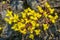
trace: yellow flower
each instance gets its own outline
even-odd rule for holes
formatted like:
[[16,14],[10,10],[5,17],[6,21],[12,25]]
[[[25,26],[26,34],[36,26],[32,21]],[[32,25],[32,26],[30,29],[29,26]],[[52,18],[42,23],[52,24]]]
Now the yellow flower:
[[22,16],[24,18],[26,18],[26,13],[23,13]]
[[44,31],[45,30],[47,30],[49,26],[48,24],[43,24]]
[[23,34],[24,34],[28,33],[26,31],[28,30],[24,29],[19,31]]
[[47,8],[50,8],[50,4],[49,6],[48,2],[46,2],[45,5]]
[[10,24],[13,22],[11,21],[7,22]]
[[34,17],[32,16],[30,16],[30,19],[34,19]]
[[29,9],[28,7],[28,11],[31,11],[30,7]]
[[28,12],[27,15],[29,16],[30,15],[34,15],[30,12]]
[[40,24],[37,23],[36,25],[38,28]]
[[42,7],[38,6],[37,7],[39,12],[42,13],[43,13],[43,11]]
[[28,13],[28,9],[25,9],[24,12],[27,13]]
[[25,24],[29,23],[30,22],[26,17],[25,20],[26,21]]
[[12,13],[14,12],[7,10],[7,12],[6,16],[12,16]]
[[35,10],[29,11],[33,14],[37,13],[35,11]]
[[33,16],[36,17],[37,15],[35,12]]
[[55,9],[49,9],[51,14],[53,14],[54,10]]
[[55,17],[54,17],[49,20],[53,23],[55,23],[57,18],[58,18],[58,16],[56,12]]
[[39,35],[41,30],[40,29],[36,29],[35,31],[36,35]]
[[35,16],[33,20],[38,20],[37,16],[36,18]]
[[12,15],[9,19],[8,23],[9,22],[10,25],[13,21],[13,17]]
[[21,22],[24,22],[24,19],[21,19]]
[[57,18],[58,18],[58,15],[54,15],[56,16],[54,17],[50,15],[47,17],[49,17],[51,22],[54,23],[55,23]]
[[33,33],[33,31],[34,30],[30,29],[30,33]]
[[15,24],[10,28],[14,30],[17,28],[17,24]]
[[12,23],[13,19],[12,17],[8,18],[5,18],[5,21],[10,24]]
[[36,24],[36,22],[35,21],[31,21],[32,26],[34,27]]
[[19,31],[19,29],[17,28],[15,28],[15,31]]
[[39,19],[42,15],[38,13],[37,14],[36,12],[36,15]]
[[[30,9],[29,7],[28,9],[24,10],[24,14],[25,12],[29,17],[29,15],[33,15],[35,12],[35,11]],[[30,12],[27,12],[28,11]]]
[[16,22],[20,19],[19,18],[17,14],[14,14],[13,21]]
[[25,24],[24,24],[20,22],[17,24],[19,29],[26,27],[25,26]]
[[29,38],[34,39],[34,35],[32,33],[31,35],[30,33]]
[[42,9],[42,7],[38,6],[37,7],[38,9]]
[[33,27],[34,26],[30,27],[32,26],[28,26],[28,30],[30,33],[34,33],[33,32],[35,28],[35,26]]
[[51,15],[47,16],[51,19],[53,19],[53,16]]
[[52,23],[55,23],[56,22],[55,19],[50,19]]
[[31,29],[29,25],[28,28],[29,32]]
[[32,26],[32,30],[36,29],[35,28],[35,26]]
[[55,15],[54,19],[57,19],[58,17],[57,13],[55,13]]
[[47,12],[44,12],[44,16],[47,17],[48,16]]

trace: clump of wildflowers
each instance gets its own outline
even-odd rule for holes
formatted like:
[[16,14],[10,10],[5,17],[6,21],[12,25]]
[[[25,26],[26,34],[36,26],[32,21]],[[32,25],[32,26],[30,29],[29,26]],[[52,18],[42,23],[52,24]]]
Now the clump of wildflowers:
[[[39,23],[37,22],[38,19],[39,18],[41,17],[41,14],[40,14],[34,11],[35,11],[30,9],[29,7],[28,9],[24,10],[24,12],[21,12],[22,15],[22,17],[21,17],[22,19],[19,20],[19,22],[18,22],[15,25],[13,25],[12,29],[16,30],[17,31],[17,30],[20,31],[21,33],[26,34],[29,31],[30,33],[33,33],[36,27],[39,27]],[[39,34],[39,31],[38,34]],[[15,27],[17,27],[15,28]],[[16,29],[16,28],[18,28]],[[38,15],[38,16],[37,15]],[[35,31],[36,32],[36,31]]]
[[[25,9],[23,12],[20,13],[21,14],[21,19],[18,14],[15,14],[15,13],[13,14],[13,12],[12,11],[7,10],[7,13],[6,16],[7,16],[7,18],[5,18],[5,21],[10,24],[14,23],[13,26],[10,28],[14,30],[17,31],[25,35],[26,34],[29,33],[30,35],[29,35],[29,38],[34,39],[34,35],[39,35],[42,30],[38,28],[40,28],[41,23],[38,23],[40,22],[43,21],[42,26],[43,26],[45,32],[49,28],[49,22],[54,23],[55,23],[58,17],[57,13],[54,14],[54,9],[51,8],[50,5],[47,2],[44,4],[45,6],[49,11],[47,12],[46,10],[43,10],[43,8],[39,6],[37,6],[38,12],[37,12],[29,8]],[[41,17],[43,20],[40,21]],[[54,14],[55,16],[52,16]],[[49,12],[49,13],[48,13]],[[44,20],[44,21],[43,20]],[[38,21],[39,21],[39,22]]]

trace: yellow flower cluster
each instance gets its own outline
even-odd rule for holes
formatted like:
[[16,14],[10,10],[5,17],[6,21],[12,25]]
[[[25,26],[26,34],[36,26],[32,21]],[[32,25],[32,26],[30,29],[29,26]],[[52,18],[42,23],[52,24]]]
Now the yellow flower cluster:
[[[13,26],[10,28],[12,29],[19,32],[23,34],[28,34],[26,33],[30,32],[30,34],[29,38],[34,39],[34,35],[32,34],[36,33],[34,34],[39,35],[41,31],[39,28],[40,24],[40,23],[36,21],[40,21],[38,20],[42,17],[43,19],[43,17],[48,19],[49,20],[51,21],[49,22],[55,23],[57,18],[58,18],[58,16],[56,12],[54,17],[53,15],[52,17],[52,15],[54,11],[54,9],[51,9],[50,5],[46,2],[45,5],[49,11],[49,13],[45,10],[41,9],[43,8],[39,6],[37,6],[38,12],[35,11],[29,8],[25,9],[24,11],[19,14],[21,14],[21,18],[19,18],[20,15],[14,13],[14,15],[12,11],[7,10],[7,12],[5,20],[7,23],[12,24],[12,22],[14,22]],[[44,22],[42,25],[45,31],[49,28],[49,24],[48,24]],[[45,18],[44,20],[46,21]],[[36,28],[37,28],[37,29],[36,30]]]
[[10,24],[12,24],[12,22],[17,22],[19,19],[18,15],[14,13],[12,16],[12,14],[13,12],[9,10],[7,10],[6,18],[7,17],[6,19],[5,17],[5,21],[9,23]]
[[50,12],[50,14],[53,14],[54,10],[55,9],[52,9],[48,3],[47,1],[45,4],[45,5]]
[[[45,4],[44,4],[48,11],[41,9],[43,8],[39,6],[37,7],[39,12],[43,14],[44,17],[49,19],[51,21],[49,22],[56,23],[56,21],[58,18],[58,17],[57,13],[54,13],[54,9],[52,9],[48,3],[47,1]],[[44,31],[45,29],[46,31],[49,27],[49,24],[43,24]],[[56,16],[51,16],[54,14]],[[49,13],[48,14],[48,12],[49,12]]]
[[[21,20],[12,26],[12,29],[16,31],[18,31],[21,32],[22,34],[26,34],[29,31],[30,33],[33,33],[34,32],[36,33],[36,35],[40,34],[40,32],[41,30],[38,30],[37,29],[35,30],[35,28],[39,27],[40,24],[36,22],[41,17],[41,14],[40,14],[34,11],[35,11],[30,9],[30,8],[24,10],[24,12],[21,12],[22,15],[22,19],[20,19]],[[26,29],[27,28],[27,29]],[[35,30],[35,31],[34,30]]]
[[33,10],[32,11],[29,7],[28,9],[25,9],[23,13],[22,11],[22,18],[24,18],[28,17],[33,20],[39,20],[37,19],[41,17],[41,14],[38,13]]
[[[43,8],[39,6],[37,7],[40,13],[43,13],[43,15],[45,18],[49,18],[49,20],[53,23],[57,22],[56,21],[57,18],[58,20],[58,16],[57,13],[54,13],[54,9],[52,9],[48,3],[47,1],[44,5],[45,5],[45,6],[48,10],[48,11],[41,9]],[[54,14],[56,16],[51,16]],[[49,13],[48,14],[48,12],[49,12]]]

